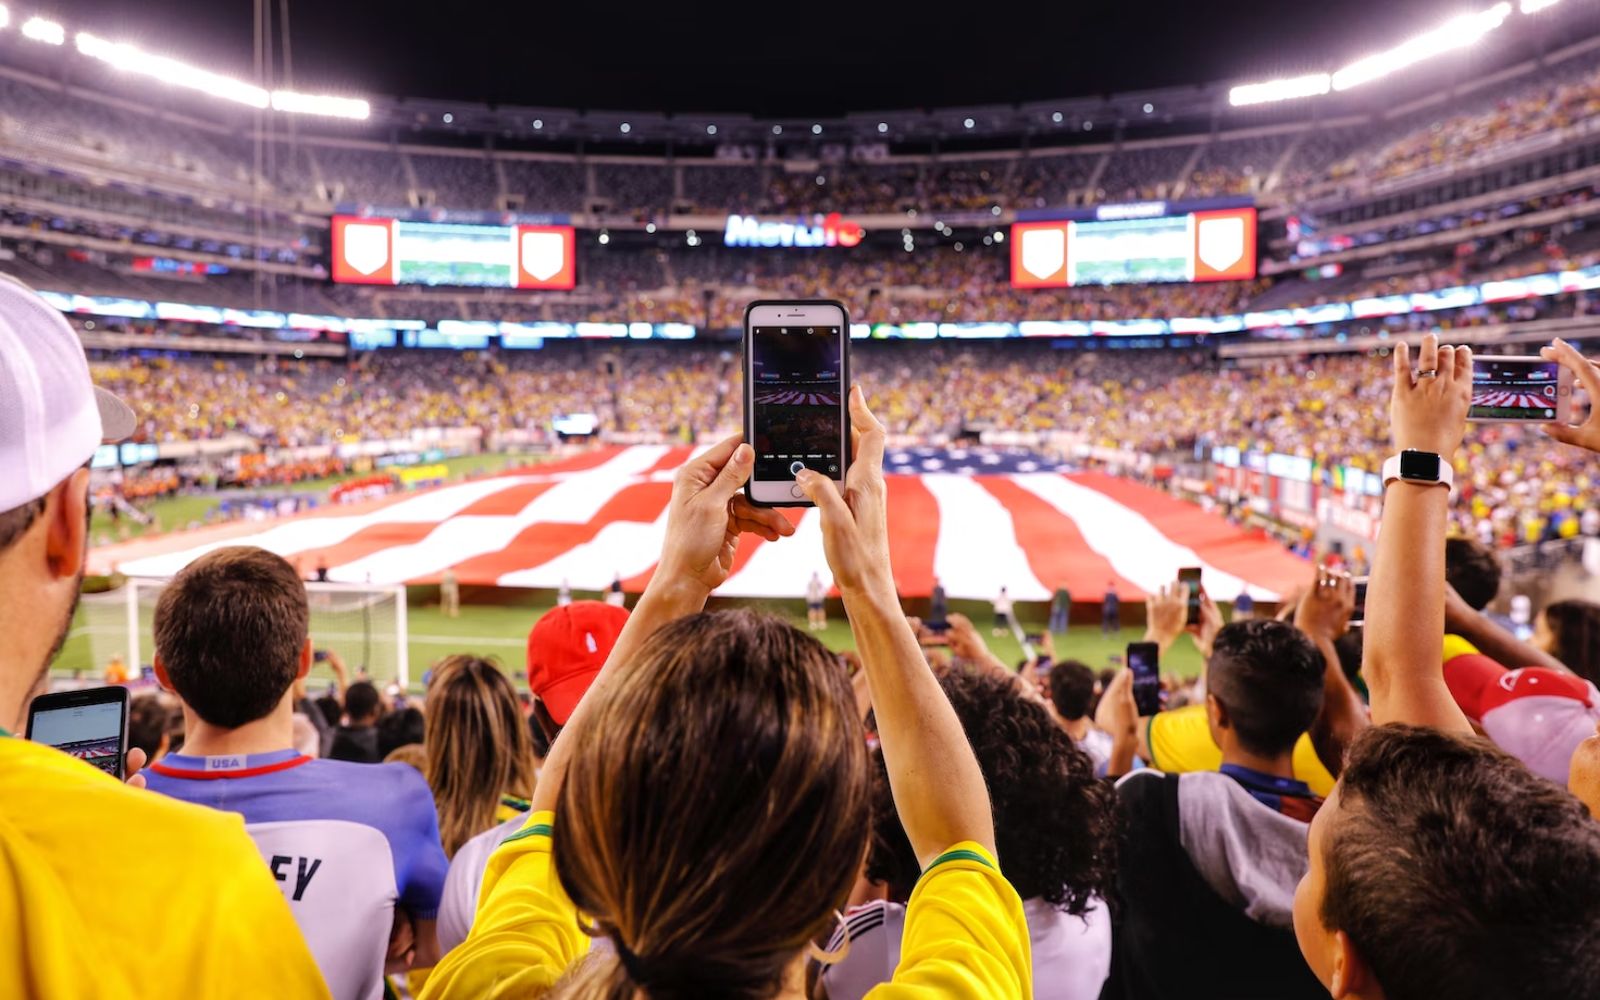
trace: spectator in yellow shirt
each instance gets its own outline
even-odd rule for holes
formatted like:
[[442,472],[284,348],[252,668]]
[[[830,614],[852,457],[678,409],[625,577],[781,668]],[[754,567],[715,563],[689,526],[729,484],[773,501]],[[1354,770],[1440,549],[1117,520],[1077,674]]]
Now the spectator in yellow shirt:
[[[741,531],[776,540],[794,530],[776,511],[751,508],[738,493],[753,468],[754,453],[735,436],[686,466],[676,481],[661,562],[605,665],[553,747],[534,795],[529,823],[492,855],[470,937],[435,968],[422,999],[527,996],[555,987],[552,996],[705,995],[805,997],[805,960],[819,936],[835,928],[865,850],[870,793],[865,741],[849,679],[835,657],[806,633],[777,620],[743,612],[701,613],[706,597],[729,575]],[[977,761],[897,602],[889,563],[881,461],[885,434],[856,389],[850,400],[856,447],[844,499],[827,478],[803,471],[799,483],[819,509],[825,547],[873,694],[884,761],[905,831],[923,873],[908,903],[899,967],[870,997],[1023,998],[1033,995],[1029,935],[1020,898],[997,868],[989,800]],[[580,908],[608,953],[590,952]]]
[[[326,988],[276,885],[238,818],[178,803],[130,786],[54,749],[12,737],[67,632],[79,593],[87,548],[88,462],[101,440],[122,438],[133,428],[133,413],[112,396],[93,390],[80,342],[59,314],[17,281],[0,279],[0,422],[0,581],[0,852],[0,997],[109,998],[169,996],[326,997]],[[165,918],[143,934],[123,933],[131,915],[147,912],[157,900]],[[144,760],[140,750],[129,755],[130,770]]]

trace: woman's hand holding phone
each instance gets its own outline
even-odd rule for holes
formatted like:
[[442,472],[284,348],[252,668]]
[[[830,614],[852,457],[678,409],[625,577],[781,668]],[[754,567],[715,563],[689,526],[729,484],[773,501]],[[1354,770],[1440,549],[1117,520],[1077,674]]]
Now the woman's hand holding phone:
[[895,592],[889,557],[885,486],[882,467],[886,438],[884,427],[869,410],[860,387],[853,387],[848,398],[854,459],[846,474],[843,496],[828,477],[810,469],[800,471],[796,482],[820,512],[825,552],[840,591],[893,597]]
[[1600,453],[1600,371],[1570,344],[1557,337],[1550,346],[1542,348],[1540,354],[1545,360],[1558,362],[1573,373],[1574,377],[1587,391],[1590,401],[1590,414],[1582,425],[1554,423],[1544,425],[1547,434],[1558,441]]

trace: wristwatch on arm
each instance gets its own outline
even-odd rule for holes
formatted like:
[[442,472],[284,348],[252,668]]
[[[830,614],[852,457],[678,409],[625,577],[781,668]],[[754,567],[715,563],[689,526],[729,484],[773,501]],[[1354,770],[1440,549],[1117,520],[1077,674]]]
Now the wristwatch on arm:
[[1408,449],[1385,460],[1382,469],[1382,477],[1385,488],[1395,480],[1422,486],[1440,485],[1453,490],[1453,469],[1438,454]]

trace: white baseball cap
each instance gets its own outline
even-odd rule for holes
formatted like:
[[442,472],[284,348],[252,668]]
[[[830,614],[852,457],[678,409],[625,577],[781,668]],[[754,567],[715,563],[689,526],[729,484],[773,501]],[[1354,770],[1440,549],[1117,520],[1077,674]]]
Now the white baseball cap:
[[0,471],[0,511],[9,511],[48,493],[90,459],[99,445],[127,438],[137,428],[134,412],[113,394],[92,385],[82,342],[61,314],[16,278],[0,274]]

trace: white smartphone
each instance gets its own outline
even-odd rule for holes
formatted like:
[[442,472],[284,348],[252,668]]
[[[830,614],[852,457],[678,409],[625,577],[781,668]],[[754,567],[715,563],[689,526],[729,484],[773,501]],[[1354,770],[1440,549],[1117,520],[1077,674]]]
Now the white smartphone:
[[1573,392],[1573,373],[1556,362],[1536,356],[1488,356],[1474,357],[1473,387],[1468,419],[1477,422],[1570,422]]
[[796,482],[797,473],[806,468],[831,477],[841,490],[849,458],[849,428],[847,401],[849,386],[849,317],[842,303],[830,300],[762,301],[751,303],[744,316],[745,439],[755,450],[755,469],[746,489],[751,503],[758,506],[810,506]]

